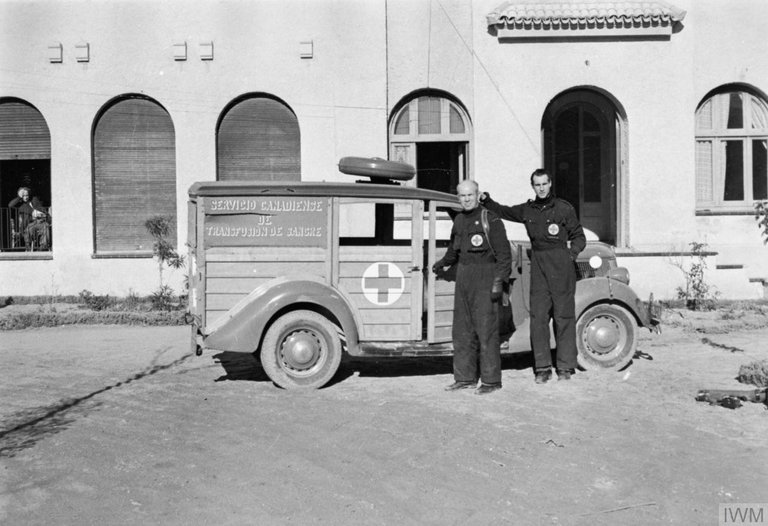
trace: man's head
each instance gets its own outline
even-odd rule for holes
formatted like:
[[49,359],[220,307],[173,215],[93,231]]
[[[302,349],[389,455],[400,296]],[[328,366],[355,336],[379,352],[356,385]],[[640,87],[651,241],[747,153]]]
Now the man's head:
[[27,187],[20,187],[18,191],[18,196],[25,202],[29,201],[31,192],[29,188]]
[[479,186],[475,181],[465,180],[460,183],[457,187],[457,194],[463,210],[469,211],[475,209],[479,203]]
[[544,199],[550,195],[552,185],[549,173],[543,169],[536,169],[531,175],[531,185],[538,199]]

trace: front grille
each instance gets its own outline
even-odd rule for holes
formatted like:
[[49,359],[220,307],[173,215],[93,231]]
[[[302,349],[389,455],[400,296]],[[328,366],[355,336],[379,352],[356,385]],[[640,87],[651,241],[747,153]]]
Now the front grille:
[[596,273],[595,269],[590,266],[588,262],[576,262],[577,272],[577,279],[583,279],[588,278],[595,277]]
[[603,257],[602,265],[597,269],[593,269],[590,265],[588,261],[576,261],[577,275],[577,280],[589,278],[606,276],[610,270],[611,266],[609,260]]

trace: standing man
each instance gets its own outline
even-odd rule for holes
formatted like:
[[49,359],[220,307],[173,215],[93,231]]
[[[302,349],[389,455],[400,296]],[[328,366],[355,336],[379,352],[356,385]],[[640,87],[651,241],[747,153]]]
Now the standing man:
[[576,257],[585,248],[586,239],[573,206],[566,201],[553,196],[550,174],[541,168],[531,174],[531,185],[536,195],[536,199],[514,206],[504,206],[494,201],[484,192],[482,201],[484,205],[503,219],[524,224],[532,246],[531,261],[530,310],[530,325],[531,343],[534,354],[536,383],[545,383],[551,379],[552,360],[549,343],[550,339],[549,322],[551,312],[554,322],[556,345],[556,367],[559,380],[569,380],[575,371],[577,359],[575,320]]
[[[500,345],[498,325],[498,305],[502,298],[504,284],[508,279],[511,272],[511,251],[503,223],[499,217],[479,206],[479,188],[475,181],[465,180],[458,185],[457,191],[462,210],[454,219],[449,247],[444,257],[433,265],[432,271],[437,274],[445,267],[458,263],[456,281],[452,332],[454,351],[453,359],[454,383],[447,387],[448,391],[477,387],[475,394],[487,394],[502,388]],[[478,376],[482,383],[477,388]]]

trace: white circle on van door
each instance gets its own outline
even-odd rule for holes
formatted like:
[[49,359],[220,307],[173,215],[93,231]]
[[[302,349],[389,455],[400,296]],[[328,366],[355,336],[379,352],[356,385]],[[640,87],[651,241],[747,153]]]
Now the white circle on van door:
[[362,290],[367,300],[373,304],[383,306],[390,305],[399,299],[403,292],[405,283],[405,278],[403,273],[398,266],[389,262],[376,262],[367,267],[363,274],[361,281]]

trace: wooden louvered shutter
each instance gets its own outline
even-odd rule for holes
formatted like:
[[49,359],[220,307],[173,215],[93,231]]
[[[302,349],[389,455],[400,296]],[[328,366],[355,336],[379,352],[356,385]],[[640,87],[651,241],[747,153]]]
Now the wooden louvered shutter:
[[259,97],[244,100],[231,108],[221,121],[217,135],[217,175],[219,180],[299,181],[301,177],[300,150],[300,136],[297,118],[290,109],[278,101],[269,98]]
[[[176,212],[175,164],[175,139],[172,121],[166,111],[156,103],[143,99],[126,99],[115,104],[103,113],[97,124],[94,136],[94,170],[95,234],[96,249],[98,253],[118,251],[122,252],[151,251],[153,240],[146,230],[144,224],[147,219],[156,215],[171,216],[175,226]],[[175,239],[175,229],[170,239]]]
[[19,159],[50,159],[51,151],[49,129],[43,117],[37,109],[26,103],[14,100],[0,103],[0,160]]

